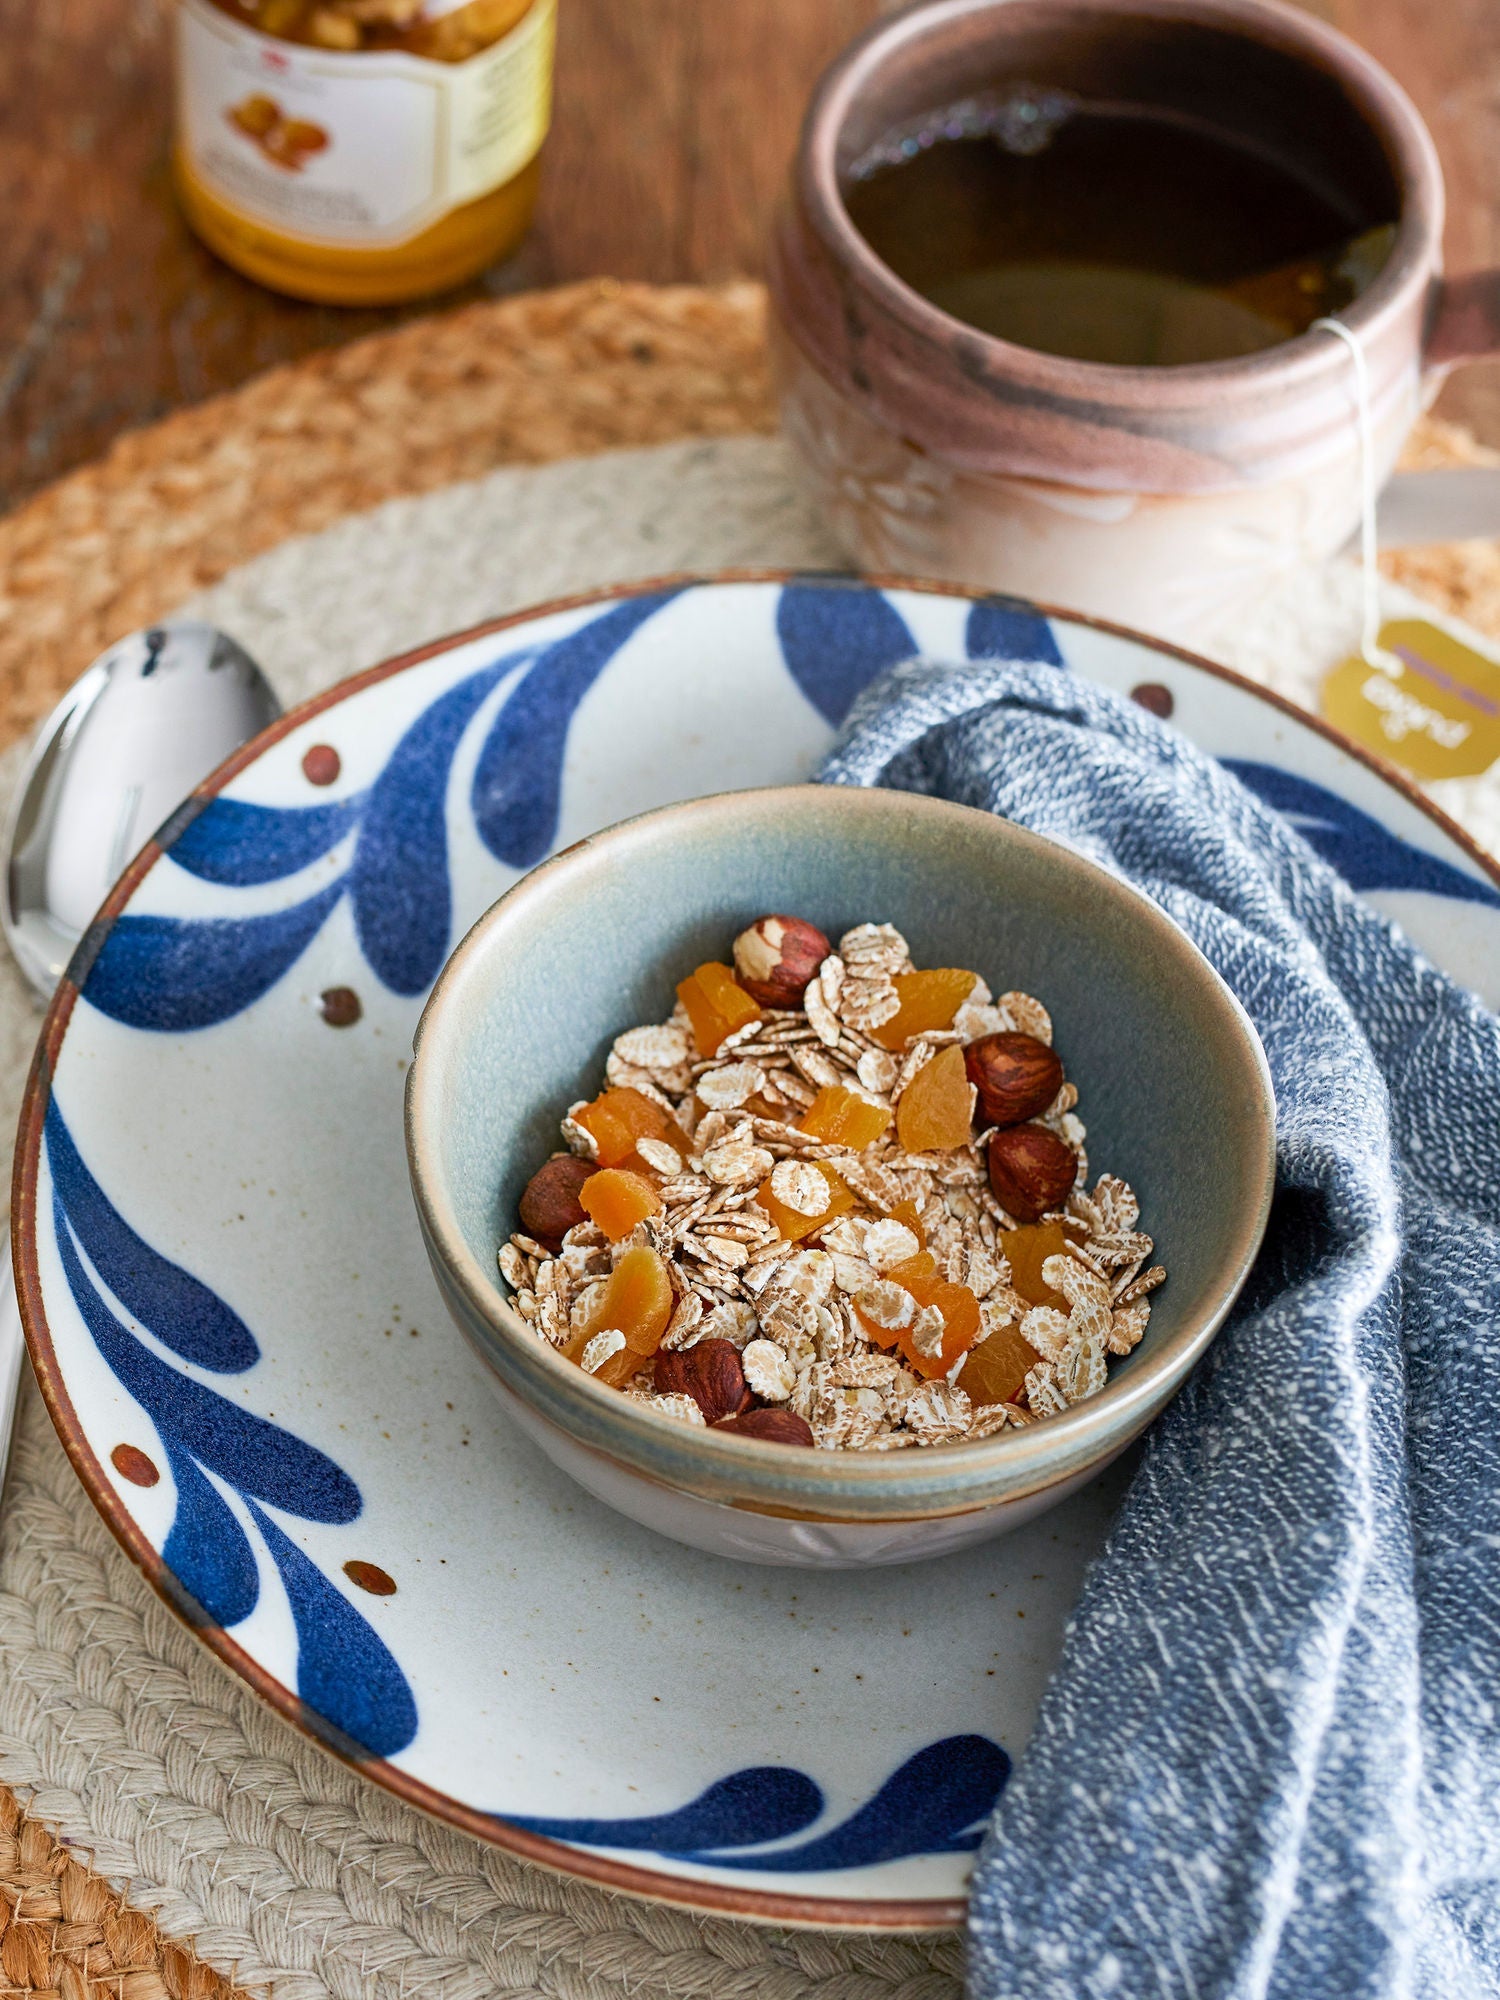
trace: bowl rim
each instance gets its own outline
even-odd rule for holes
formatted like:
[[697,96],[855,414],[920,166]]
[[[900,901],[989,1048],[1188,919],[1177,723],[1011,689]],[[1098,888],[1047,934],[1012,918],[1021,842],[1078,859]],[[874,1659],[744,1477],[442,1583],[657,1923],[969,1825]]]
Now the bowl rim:
[[[498,1350],[469,1334],[470,1341],[514,1393],[577,1440],[645,1477],[754,1512],[807,1511],[821,1521],[889,1522],[962,1512],[1040,1491],[1123,1447],[1176,1391],[1227,1316],[1250,1271],[1267,1224],[1275,1177],[1275,1097],[1264,1050],[1244,1008],[1202,952],[1153,900],[1078,850],[992,813],[901,790],[805,783],[716,793],[639,813],[574,843],[520,878],[475,922],[444,964],[417,1025],[405,1093],[405,1136],[413,1193],[425,1241],[444,1281]],[[487,980],[496,951],[518,947],[554,895],[597,858],[616,860],[664,831],[729,819],[779,819],[816,801],[820,811],[877,823],[897,813],[934,827],[961,826],[994,839],[998,852],[1027,850],[1088,879],[1131,913],[1159,955],[1176,962],[1217,1012],[1230,1054],[1243,1070],[1249,1198],[1229,1223],[1203,1308],[1094,1395],[1048,1421],[981,1440],[905,1453],[814,1451],[668,1422],[571,1365],[521,1318],[464,1237],[439,1164],[443,1110],[452,1061],[463,1039],[464,1001]]]

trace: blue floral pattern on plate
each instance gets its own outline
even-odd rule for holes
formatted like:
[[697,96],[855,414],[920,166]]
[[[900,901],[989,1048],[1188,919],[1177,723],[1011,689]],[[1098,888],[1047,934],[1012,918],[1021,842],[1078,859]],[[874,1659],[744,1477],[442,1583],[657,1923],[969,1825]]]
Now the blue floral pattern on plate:
[[653,1851],[687,1861],[774,1873],[799,1873],[869,1867],[908,1857],[974,1851],[1012,1765],[1004,1749],[984,1736],[966,1734],[935,1741],[902,1763],[870,1799],[836,1825],[794,1846],[773,1845],[809,1830],[825,1810],[823,1792],[802,1773],[780,1766],[749,1767],[713,1784],[677,1812],[626,1819],[514,1819],[529,1830],[578,1844]]
[[45,1130],[57,1246],[72,1297],[95,1345],[117,1380],[155,1423],[176,1484],[176,1516],[161,1553],[194,1621],[233,1628],[255,1611],[260,1592],[259,1568],[249,1537],[216,1482],[238,1494],[279,1574],[296,1627],[298,1692],[311,1711],[349,1746],[374,1756],[392,1756],[409,1744],[417,1731],[417,1708],[407,1678],[368,1621],[326,1578],[265,1511],[267,1505],[307,1521],[342,1525],[356,1520],[363,1506],[357,1486],[329,1456],[169,1364],[126,1324],[116,1305],[174,1355],[214,1374],[242,1374],[260,1358],[255,1337],[209,1288],[157,1252],[129,1227],[83,1163],[55,1097],[47,1108]]

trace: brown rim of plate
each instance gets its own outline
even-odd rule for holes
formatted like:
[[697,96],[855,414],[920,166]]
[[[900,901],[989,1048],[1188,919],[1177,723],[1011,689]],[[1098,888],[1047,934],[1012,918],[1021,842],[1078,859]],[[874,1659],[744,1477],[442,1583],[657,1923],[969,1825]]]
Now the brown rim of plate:
[[[56,1060],[80,989],[69,967],[47,1010],[25,1087],[15,1152],[11,1214],[12,1254],[18,1301],[33,1368],[59,1438],[91,1500],[125,1553],[179,1621],[284,1720],[409,1806],[549,1870],[647,1900],[759,1922],[834,1930],[928,1931],[953,1928],[965,1921],[966,1899],[872,1899],[799,1897],[661,1873],[535,1834],[462,1804],[383,1760],[359,1755],[217,1625],[194,1619],[175,1580],[129,1512],[84,1435],[56,1357],[43,1303],[35,1237],[37,1178],[44,1118]],[[883,573],[754,568],[664,577],[610,586],[545,602],[453,634],[353,675],[293,708],[243,746],[196,787],[190,797],[207,803],[279,739],[367,688],[462,644],[547,616],[655,591],[727,584],[849,584],[981,602],[1001,595],[992,591]],[[1286,714],[1374,773],[1422,812],[1500,888],[1500,867],[1401,773],[1311,713],[1223,666],[1119,624],[1028,600],[1028,608],[1051,621],[1103,631],[1207,673]],[[140,850],[110,891],[74,956],[91,964],[110,928],[165,851],[152,839]]]

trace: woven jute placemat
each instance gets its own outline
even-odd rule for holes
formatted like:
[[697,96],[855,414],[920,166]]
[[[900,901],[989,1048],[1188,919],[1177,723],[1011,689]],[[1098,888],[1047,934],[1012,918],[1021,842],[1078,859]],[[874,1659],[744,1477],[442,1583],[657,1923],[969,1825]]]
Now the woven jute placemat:
[[0,522],[0,744],[28,726],[95,654],[121,632],[148,622],[261,551],[398,496],[430,492],[506,464],[535,464],[622,447],[769,430],[774,424],[763,343],[764,296],[759,286],[651,287],[604,279],[466,308],[317,355],[119,440],[104,458],[64,478]]
[[[464,310],[314,358],[133,436],[0,523],[0,742],[22,733],[103,644],[190,599],[253,643],[288,696],[420,639],[555,590],[696,561],[828,562],[835,555],[793,493],[772,429],[758,287],[652,289],[604,282]],[[234,1977],[281,2000],[328,1995],[555,1995],[560,2000],[740,1999],[955,2000],[961,1971],[957,1941],[787,1935],[625,1902],[526,1867],[415,1815],[331,1763],[228,1680],[148,1594],[86,1504],[34,1398],[27,1401],[0,1533],[0,1764],[18,1789],[0,1788],[0,1992],[221,2000]],[[1490,544],[1404,557],[1388,566],[1429,600],[1500,633],[1500,555]],[[1494,462],[1462,433],[1429,423],[1412,445],[1417,463]],[[0,993],[0,1073],[11,1078],[24,1058],[29,1018],[10,988]],[[470,567],[450,563],[423,603],[424,568],[464,524]],[[585,456],[655,446],[627,460]],[[732,517],[711,519],[732,487]]]

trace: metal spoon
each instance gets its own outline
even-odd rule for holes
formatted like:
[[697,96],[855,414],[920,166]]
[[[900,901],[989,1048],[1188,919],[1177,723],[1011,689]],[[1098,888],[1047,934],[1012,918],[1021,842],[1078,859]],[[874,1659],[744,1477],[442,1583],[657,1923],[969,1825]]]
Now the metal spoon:
[[17,962],[40,997],[49,999],[83,931],[129,858],[210,769],[280,713],[279,702],[254,661],[235,641],[207,624],[176,621],[131,634],[105,652],[69,690],[40,729],[22,777],[3,843],[7,861],[0,920]]
[[[5,881],[0,903],[0,926],[23,973],[41,1001],[49,1000],[87,924],[129,859],[203,777],[280,713],[280,703],[255,662],[235,641],[208,624],[182,621],[162,624],[124,637],[90,666],[42,724],[28,757],[4,834]],[[19,1311],[8,1273],[0,1285],[0,1479],[9,1453],[23,1350]]]

